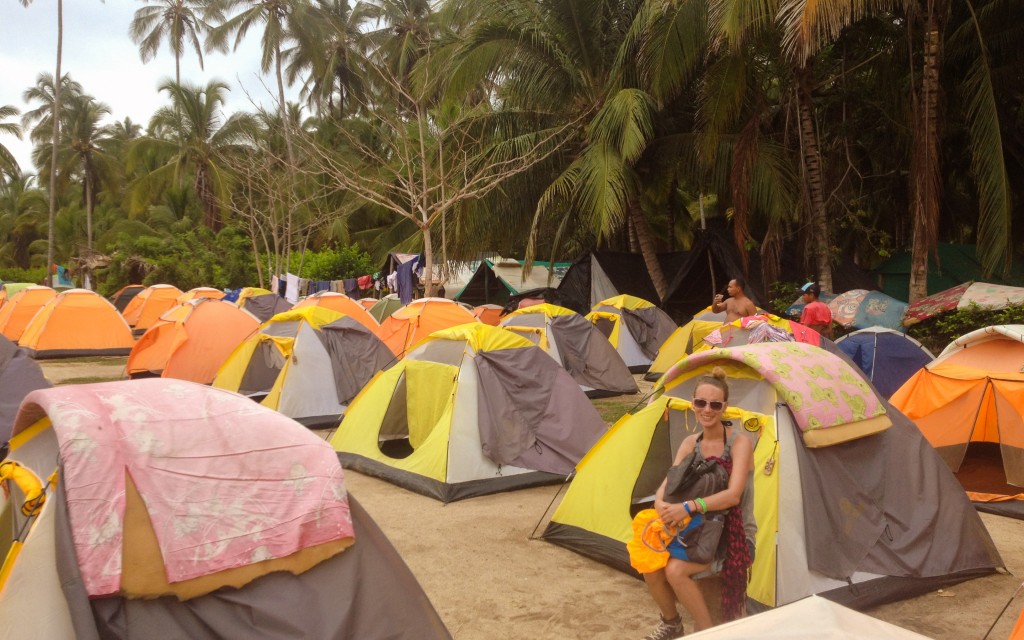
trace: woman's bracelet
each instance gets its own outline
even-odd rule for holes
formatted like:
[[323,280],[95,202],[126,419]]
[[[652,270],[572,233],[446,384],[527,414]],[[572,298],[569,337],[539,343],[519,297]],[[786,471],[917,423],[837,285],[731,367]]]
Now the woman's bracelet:
[[689,505],[689,501],[684,501],[683,505],[685,510],[688,515],[692,515],[692,511]]
[[707,513],[707,507],[706,503],[703,498],[695,498],[695,503],[700,507],[702,515]]

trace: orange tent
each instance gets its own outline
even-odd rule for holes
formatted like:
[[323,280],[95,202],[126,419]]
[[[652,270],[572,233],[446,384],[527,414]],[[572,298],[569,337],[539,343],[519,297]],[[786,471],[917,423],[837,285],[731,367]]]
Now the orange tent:
[[411,347],[434,332],[467,323],[480,322],[472,313],[456,302],[442,298],[424,298],[412,302],[408,305],[397,310],[381,324],[379,336],[394,354],[401,356]]
[[344,294],[338,292],[322,291],[307,297],[296,304],[293,308],[301,308],[311,306],[317,306],[329,309],[345,314],[369,329],[376,335],[380,329],[380,325],[369,313],[364,305]]
[[39,358],[71,357],[76,356],[127,355],[131,349],[134,341],[130,328],[111,302],[93,291],[82,289],[68,289],[50,299],[30,321],[19,341],[19,345],[25,347],[30,357]]
[[493,326],[498,326],[504,311],[503,306],[492,304],[485,304],[474,307],[473,314],[481,322]]
[[1024,325],[1001,325],[987,327],[962,336],[952,343],[933,361],[913,375],[892,397],[890,402],[910,418],[957,476],[971,497],[983,510],[1024,518],[1024,496],[1020,487],[1024,487]]
[[222,291],[218,289],[210,287],[195,287],[177,297],[176,302],[181,304],[190,300],[200,298],[204,298],[218,300],[222,299],[226,294]]
[[165,312],[177,304],[177,298],[183,294],[176,286],[164,284],[151,285],[139,294],[125,307],[123,315],[128,324],[137,331],[147,329]]
[[49,287],[38,285],[33,285],[23,289],[5,303],[0,310],[0,332],[6,337],[13,341],[19,341],[26,327],[34,316],[46,303],[57,295],[55,291]]
[[211,384],[221,366],[236,347],[259,328],[259,323],[255,317],[231,303],[207,298],[195,298],[169,310],[148,329],[131,350],[126,367],[129,378],[155,376],[187,380],[203,384]]

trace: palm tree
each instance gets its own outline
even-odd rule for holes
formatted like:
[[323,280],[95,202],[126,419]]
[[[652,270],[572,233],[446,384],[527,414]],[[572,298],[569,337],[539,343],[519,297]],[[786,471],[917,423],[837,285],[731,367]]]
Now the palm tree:
[[[909,186],[912,233],[911,302],[927,295],[928,254],[935,251],[942,203],[942,124],[951,114],[942,114],[942,73],[944,57],[965,59],[967,73],[953,83],[965,108],[963,116],[971,141],[971,172],[976,180],[980,206],[978,226],[979,252],[989,273],[1001,262],[1004,270],[1008,268],[1011,252],[1010,222],[1012,218],[1011,190],[1000,130],[1000,110],[994,90],[992,48],[1001,44],[1000,39],[990,39],[985,33],[999,21],[1006,22],[1005,16],[1018,9],[1008,0],[989,0],[953,8],[947,0],[895,0],[887,7],[848,0],[813,2],[806,0],[782,0],[780,16],[786,36],[786,50],[807,57],[839,38],[843,30],[874,12],[904,25],[908,32],[908,60],[920,60],[920,67],[913,71],[914,82],[908,127],[912,134]],[[958,44],[955,54],[947,49],[948,44]],[[916,66],[916,62],[908,62],[908,70]]]
[[[4,122],[2,121],[18,115],[19,111],[16,107],[9,105],[0,105],[0,134],[6,134],[14,136],[20,140],[21,138],[21,127],[15,123]],[[6,146],[0,143],[0,176],[6,174],[13,177],[19,176],[21,172],[17,160]]]
[[136,140],[131,146],[129,154],[129,171],[151,158],[166,158],[165,162],[137,179],[132,185],[134,208],[149,194],[156,193],[177,183],[186,175],[192,175],[194,190],[203,213],[204,224],[214,230],[220,228],[222,207],[229,196],[229,185],[223,162],[226,154],[244,152],[243,140],[258,127],[255,119],[247,113],[236,113],[224,119],[222,109],[228,85],[219,81],[211,81],[204,87],[166,82],[159,89],[169,94],[173,106],[162,108],[155,113],[150,124],[150,131],[165,132],[165,136],[150,135]]
[[[47,283],[52,285],[52,275],[50,267],[53,263],[54,253],[54,233],[57,199],[56,189],[57,183],[57,150],[60,139],[61,83],[54,83],[52,116],[53,120],[53,126],[51,143],[52,151],[50,167],[50,182],[47,251]],[[57,58],[54,78],[61,78],[62,47],[63,39],[63,0],[57,0]],[[24,7],[30,5],[33,0],[21,0]]]
[[282,53],[289,62],[285,74],[290,85],[306,77],[302,94],[319,113],[341,119],[356,111],[360,102],[365,99],[366,56],[371,42],[362,28],[378,13],[373,5],[361,2],[351,8],[346,0],[316,0],[315,4],[306,10],[309,19],[302,20],[302,28],[294,33],[295,45]]
[[86,249],[91,253],[93,245],[93,216],[98,185],[102,181],[112,184],[115,173],[116,158],[108,153],[106,147],[111,140],[107,130],[99,124],[103,117],[110,114],[110,108],[88,96],[82,96],[69,103],[66,115],[65,143],[62,147],[60,155],[62,162],[68,173],[73,172],[81,176],[86,208]]
[[44,236],[43,228],[47,213],[47,198],[43,190],[33,187],[33,175],[22,174],[0,184],[0,252],[0,262],[9,266],[28,268],[32,267],[30,246]]
[[208,0],[154,0],[154,4],[140,8],[135,13],[129,28],[129,35],[140,48],[140,57],[144,63],[153,60],[165,38],[175,58],[175,82],[181,85],[180,70],[180,60],[187,44],[196,53],[201,70],[204,66],[200,36],[209,29],[209,25],[205,20],[204,14],[209,4]]

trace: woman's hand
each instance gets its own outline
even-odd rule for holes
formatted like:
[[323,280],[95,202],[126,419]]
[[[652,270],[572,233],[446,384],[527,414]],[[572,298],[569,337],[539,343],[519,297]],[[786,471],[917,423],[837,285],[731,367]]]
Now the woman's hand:
[[683,503],[662,503],[661,507],[655,506],[660,518],[665,525],[674,526],[682,526],[689,517]]

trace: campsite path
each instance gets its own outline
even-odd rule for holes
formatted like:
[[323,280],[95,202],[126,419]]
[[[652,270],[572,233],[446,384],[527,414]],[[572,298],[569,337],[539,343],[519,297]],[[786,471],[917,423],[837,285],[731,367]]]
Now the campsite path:
[[[642,582],[559,547],[529,537],[555,495],[556,487],[542,487],[471,499],[446,505],[359,473],[346,471],[346,484],[398,549],[457,640],[588,638],[596,640],[626,640],[642,637],[651,630],[656,614]],[[937,639],[982,638],[1024,577],[1024,521],[982,514],[983,520],[1012,575],[996,574],[867,611],[870,615]],[[40,362],[46,377],[55,384],[123,379],[125,358],[91,358]],[[989,637],[1007,638],[1024,604],[1024,595],[1013,601]],[[619,414],[643,395],[617,399],[622,407],[609,407],[616,399],[594,401],[600,410]]]

